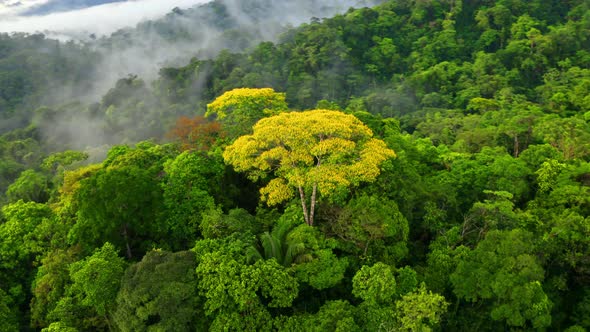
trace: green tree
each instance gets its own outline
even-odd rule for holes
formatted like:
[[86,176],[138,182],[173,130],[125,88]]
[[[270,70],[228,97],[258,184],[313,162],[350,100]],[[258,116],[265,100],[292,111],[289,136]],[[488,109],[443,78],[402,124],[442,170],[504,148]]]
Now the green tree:
[[30,201],[41,203],[43,203],[47,201],[49,197],[49,182],[46,176],[31,169],[28,169],[20,174],[20,175],[16,181],[8,187],[6,195],[10,202],[15,202],[19,200]]
[[318,290],[327,289],[335,286],[341,283],[345,278],[345,273],[349,265],[349,261],[347,257],[340,257],[335,253],[337,246],[337,242],[333,239],[327,237],[318,229],[305,224],[300,224],[288,234],[286,241],[300,252],[295,258],[295,263],[292,268],[296,277],[300,282],[305,283]]
[[440,323],[441,317],[447,310],[448,304],[443,296],[426,290],[425,284],[422,284],[419,289],[415,292],[405,295],[395,303],[396,309],[396,315],[400,326],[400,330],[405,331],[416,331],[425,332],[432,331],[432,328],[436,326]]
[[[322,110],[285,113],[262,120],[255,125],[253,134],[241,137],[224,150],[224,159],[237,170],[249,172],[250,177],[255,180],[264,176],[268,173],[273,173],[277,176],[260,190],[264,200],[271,206],[292,198],[294,194],[293,189],[298,189],[305,220],[308,225],[313,225],[317,195],[328,197],[340,188],[352,186],[364,181],[372,181],[380,172],[379,166],[381,162],[395,155],[382,141],[372,137],[372,131],[353,116],[336,111]],[[312,195],[308,202],[307,196],[310,191]]]
[[[127,146],[116,146],[111,149],[106,159],[98,170],[89,176],[78,181],[79,186],[74,193],[74,198],[77,210],[75,223],[68,235],[69,242],[82,244],[87,251],[108,241],[120,248],[125,250],[126,255],[129,259],[135,254],[142,254],[155,242],[159,241],[167,225],[162,225],[157,222],[163,203],[163,190],[160,183],[163,172],[163,164],[173,152],[170,146],[156,146],[150,143],[139,143],[134,149]],[[174,224],[175,219],[171,219],[171,226],[179,226]]]
[[32,286],[33,298],[30,303],[31,313],[31,326],[38,328],[49,326],[52,321],[49,317],[56,307],[60,299],[65,296],[66,290],[71,283],[69,268],[70,265],[78,260],[80,255],[80,250],[77,246],[66,249],[57,249],[50,252],[42,259]]
[[357,272],[353,278],[353,295],[363,299],[365,301],[377,304],[386,304],[392,302],[397,292],[395,279],[392,267],[379,262],[370,267],[365,265]]
[[14,309],[13,299],[0,288],[0,330],[8,332],[14,332],[19,331],[18,318],[17,314]]
[[202,213],[202,220],[200,226],[199,226],[202,236],[207,239],[222,238],[235,234],[239,234],[241,236],[251,236],[259,232],[260,225],[256,222],[254,217],[245,210],[239,208],[230,210],[226,215],[219,207],[217,208],[208,210]]
[[170,159],[164,163],[164,171],[166,175],[160,184],[163,192],[163,199],[164,207],[160,223],[161,233],[166,234],[166,242],[170,243],[171,249],[187,249],[193,245],[198,235],[203,213],[214,206],[214,200],[211,194],[219,185],[220,178],[224,167],[222,161],[217,158],[200,153],[185,151],[173,159]]
[[235,238],[229,237],[222,240],[214,239],[198,241],[195,248],[197,263],[196,274],[199,280],[198,287],[199,294],[205,299],[204,305],[205,315],[212,319],[210,330],[252,330],[269,329],[273,321],[267,308],[278,308],[289,307],[298,294],[298,282],[275,260],[255,260],[249,253],[253,244]]
[[115,300],[121,283],[121,279],[125,270],[125,263],[123,259],[118,256],[116,248],[111,244],[107,242],[101,248],[96,250],[93,255],[70,265],[70,276],[72,283],[68,290],[69,295],[78,299],[83,306],[91,307],[107,324],[110,330],[112,330],[111,316],[115,308]]
[[369,196],[362,195],[351,200],[339,214],[338,218],[330,227],[341,239],[354,245],[362,256],[395,262],[404,258],[407,253],[406,244],[409,232],[408,222],[400,212],[396,203],[392,201],[380,198],[376,195]]
[[45,224],[50,224],[55,222],[52,210],[46,205],[33,202],[26,202],[20,201],[2,207],[0,218],[0,282],[1,288],[9,292],[13,301],[12,308],[19,317],[24,314],[30,297],[31,282],[34,277],[36,266],[36,261],[46,252],[50,241],[45,237],[52,234],[41,234]]
[[355,322],[355,308],[348,302],[344,300],[335,300],[333,301],[328,301],[321,307],[317,313],[311,314],[296,315],[289,317],[277,317],[275,320],[275,325],[279,331],[308,331],[319,332],[323,331],[352,332],[358,332],[364,330]]
[[517,229],[509,231],[490,231],[484,240],[479,243],[475,249],[466,253],[459,261],[455,271],[450,275],[454,293],[460,298],[472,302],[487,301],[491,307],[490,312],[491,319],[505,321],[509,326],[526,327],[529,321],[535,329],[547,327],[551,324],[551,313],[552,303],[544,292],[541,283],[544,277],[544,271],[535,254],[535,247],[533,243],[533,234],[521,229]]
[[196,263],[195,254],[190,251],[184,251],[172,253],[161,250],[152,250],[145,255],[141,261],[132,265],[126,270],[121,283],[121,287],[116,299],[116,308],[113,315],[115,324],[120,331],[193,331],[198,326],[204,325],[204,318],[199,311],[199,298],[197,294],[197,281],[195,273]]

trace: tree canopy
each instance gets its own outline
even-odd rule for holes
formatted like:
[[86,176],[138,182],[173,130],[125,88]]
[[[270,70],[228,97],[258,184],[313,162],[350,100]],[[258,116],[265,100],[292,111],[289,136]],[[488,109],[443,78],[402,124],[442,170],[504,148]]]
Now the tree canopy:
[[316,201],[317,197],[328,197],[338,190],[356,185],[362,182],[374,180],[380,173],[379,165],[386,159],[395,156],[394,152],[386,147],[384,142],[373,137],[372,131],[355,117],[341,112],[328,110],[314,110],[302,112],[289,112],[260,120],[253,128],[253,134],[240,137],[224,151],[224,159],[238,171],[247,171],[251,179],[258,179],[271,172],[276,176],[264,187],[260,189],[263,199],[270,205],[275,205],[291,198],[296,189],[299,193],[306,223],[313,226]]
[[[363,1],[368,7],[347,10],[354,0],[215,1],[190,9],[177,8],[163,18],[83,42],[54,40],[41,34],[0,34],[0,331],[253,331],[492,331],[527,330],[590,331],[590,5],[587,0]],[[132,71],[133,65],[147,63],[154,52],[181,56],[152,75]],[[112,78],[107,55],[123,51],[126,76]],[[318,17],[295,27],[286,27],[280,19],[304,10]],[[136,60],[134,48],[151,49]],[[340,15],[322,15],[340,6]]]

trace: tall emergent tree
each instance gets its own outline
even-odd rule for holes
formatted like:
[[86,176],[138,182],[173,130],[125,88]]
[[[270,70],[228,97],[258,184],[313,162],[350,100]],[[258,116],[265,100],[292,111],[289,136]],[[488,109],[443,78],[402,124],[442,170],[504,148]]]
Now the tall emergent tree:
[[[313,225],[315,207],[318,191],[321,196],[328,196],[339,189],[355,185],[361,182],[374,180],[380,172],[379,165],[388,158],[395,156],[394,150],[388,149],[384,142],[373,137],[372,131],[354,116],[337,111],[325,110],[312,110],[314,111],[284,113],[260,120],[253,128],[253,134],[240,137],[231,145],[227,147],[223,155],[226,162],[234,166],[237,171],[247,171],[251,179],[256,180],[272,172],[276,177],[260,190],[263,199],[270,205],[281,203],[293,197],[294,189],[299,192],[305,221],[309,225]],[[311,192],[309,203],[307,195]]]
[[271,88],[239,88],[226,92],[207,105],[207,109],[206,116],[216,115],[217,119],[222,125],[224,130],[230,138],[235,138],[245,134],[249,134],[253,125],[262,118],[268,116],[276,115],[287,110],[288,106],[285,100],[285,93],[280,93],[276,92]]

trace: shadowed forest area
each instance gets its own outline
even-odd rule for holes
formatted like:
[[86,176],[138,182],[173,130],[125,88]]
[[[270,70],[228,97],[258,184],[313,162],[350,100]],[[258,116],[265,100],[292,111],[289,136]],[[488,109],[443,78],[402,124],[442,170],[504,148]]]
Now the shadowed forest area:
[[[543,330],[578,332],[590,330],[590,2],[582,0],[391,0],[287,28],[267,18],[269,0],[240,1],[248,22],[267,22],[276,34],[267,37],[259,24],[247,29],[229,10],[232,1],[217,1],[188,10],[176,9],[164,18],[84,42],[54,40],[40,34],[0,34],[0,331],[516,331]],[[149,46],[148,36],[191,43],[203,36],[187,30],[187,17],[205,17],[216,24],[214,47],[184,55],[185,62],[164,63],[152,78],[138,73],[125,74],[107,88],[97,83],[107,52],[142,42]]]

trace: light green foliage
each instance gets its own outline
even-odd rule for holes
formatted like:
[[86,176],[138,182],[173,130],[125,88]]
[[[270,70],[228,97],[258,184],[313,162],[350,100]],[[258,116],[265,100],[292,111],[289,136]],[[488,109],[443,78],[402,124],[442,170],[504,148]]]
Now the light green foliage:
[[580,326],[574,325],[576,326],[572,326],[564,330],[566,332],[584,332],[588,331],[584,328]]
[[114,323],[120,331],[193,331],[200,324],[204,323],[204,317],[200,316],[198,311],[197,281],[195,273],[196,263],[194,252],[186,251],[172,253],[160,250],[154,250],[147,253],[141,261],[130,266],[126,271],[121,283],[121,288],[117,296]]
[[405,295],[395,303],[397,320],[400,326],[400,330],[405,331],[418,331],[423,332],[430,331],[440,323],[441,317],[447,310],[448,304],[443,296],[427,290],[423,283],[416,292],[410,293]]
[[125,268],[125,263],[123,259],[119,257],[114,246],[107,242],[91,256],[70,265],[70,275],[72,282],[68,292],[73,296],[79,299],[81,304],[92,308],[96,311],[98,315],[105,317],[111,313],[115,306],[115,300]]
[[440,174],[438,181],[449,184],[457,189],[457,195],[463,199],[462,209],[467,211],[477,200],[482,200],[485,194],[485,190],[500,191],[504,191],[513,195],[513,201],[520,201],[526,199],[530,193],[530,189],[527,181],[532,172],[523,161],[508,155],[503,148],[490,148],[486,147],[479,153],[473,155],[463,154],[450,154],[446,156],[449,160],[450,164],[450,172]]
[[314,288],[320,290],[336,286],[341,282],[344,277],[344,274],[348,265],[347,259],[343,258],[339,258],[329,249],[320,249],[313,254],[313,259],[309,262],[295,266],[295,275],[297,279],[308,284]]
[[544,195],[539,195],[535,201],[539,208],[558,209],[571,209],[582,215],[588,215],[590,212],[590,189],[588,177],[590,173],[590,163],[584,162],[579,162],[575,164],[570,164],[565,167],[559,163],[552,166],[550,161],[547,168],[541,168],[536,175],[546,177],[546,182],[544,182],[551,190]]
[[[26,202],[20,201],[2,207],[0,218],[0,287],[10,293],[13,301],[12,307],[16,309],[26,305],[30,287],[35,271],[35,263],[46,251],[50,241],[51,233],[44,233],[44,225],[54,223],[54,217],[50,208],[45,205],[33,202]],[[19,310],[14,310],[20,315]]]
[[353,295],[362,299],[367,302],[378,304],[387,304],[392,302],[397,292],[396,287],[396,283],[392,267],[379,262],[370,267],[366,265],[361,268],[355,275],[352,281],[353,283]]
[[495,156],[493,162],[489,165],[490,175],[487,185],[487,189],[498,191],[505,191],[514,195],[514,200],[519,201],[528,197],[530,189],[527,180],[531,173],[528,167],[526,167],[525,163],[506,154],[506,155]]
[[308,331],[319,332],[324,331],[347,332],[357,332],[362,330],[356,322],[354,317],[355,309],[351,304],[346,301],[340,300],[335,301],[329,301],[324,304],[317,313],[290,317],[288,318],[280,318],[275,321],[275,324],[280,331]]
[[51,323],[48,327],[41,330],[43,332],[78,332],[78,329],[71,327],[70,327],[65,324],[61,322],[53,322],[55,323]]
[[590,124],[583,118],[581,114],[575,116],[564,118],[553,115],[548,116],[535,127],[535,131],[545,143],[550,144],[555,147],[561,152],[563,159],[568,160],[576,158],[585,158],[590,155],[590,149],[586,143],[590,140]]
[[538,185],[541,192],[546,192],[550,190],[556,183],[557,177],[565,165],[554,159],[550,159],[542,163],[539,168],[536,172]]
[[460,258],[456,270],[452,273],[451,278],[454,293],[459,297],[472,302],[491,300],[491,306],[490,317],[495,320],[505,320],[508,325],[524,327],[530,322],[534,328],[541,328],[549,326],[551,322],[551,310],[552,304],[543,290],[541,283],[544,277],[544,271],[534,253],[533,235],[521,229],[517,229],[510,231],[490,231],[484,240],[480,242],[474,250],[467,252]]
[[37,236],[36,230],[43,221],[52,217],[54,213],[45,205],[33,202],[23,202],[22,200],[2,207],[2,218],[4,222],[0,224],[0,268],[17,271],[22,267],[18,266],[24,263],[24,267],[31,264],[35,255],[43,252],[45,244],[43,240]]
[[299,210],[298,214],[295,206],[291,206],[280,218],[273,228],[271,232],[265,232],[259,236],[258,253],[257,257],[275,260],[294,274],[298,281],[306,283],[316,289],[320,290],[336,286],[343,280],[348,263],[347,259],[337,257],[333,251],[337,243],[332,239],[328,239],[317,229],[305,224],[301,224]]
[[31,201],[40,203],[44,203],[49,197],[49,184],[46,176],[31,169],[29,169],[21,173],[18,179],[7,188],[6,195],[10,202],[15,202],[19,200],[23,200],[27,202]]
[[241,330],[262,329],[270,323],[270,318],[263,302],[269,307],[289,307],[298,294],[298,283],[288,272],[273,259],[267,260],[257,260],[251,264],[252,256],[247,254],[253,244],[230,238],[223,240],[204,240],[197,242],[195,249],[198,265],[196,269],[196,274],[200,281],[198,285],[199,293],[205,300],[204,306],[205,314],[212,319],[212,329],[236,329]]
[[388,304],[378,304],[365,301],[356,306],[355,319],[359,326],[362,326],[362,331],[394,331],[398,329],[398,324],[396,320],[396,310],[393,302]]
[[348,266],[348,259],[345,257],[340,258],[334,254],[333,250],[337,245],[336,241],[327,238],[317,229],[302,223],[288,234],[286,241],[295,247],[299,246],[303,247],[297,250],[301,253],[295,259],[296,264],[292,268],[298,280],[308,284],[314,288],[320,290],[336,286],[343,280],[345,271]]
[[12,299],[4,290],[0,288],[0,330],[7,332],[14,332],[19,331],[19,328],[17,314],[14,309],[14,304]]
[[394,268],[388,265],[379,262],[371,266],[364,265],[355,275],[352,280],[353,287],[352,294],[364,300],[357,308],[356,312],[357,322],[362,323],[364,330],[371,331],[388,331],[398,329],[399,324],[396,320],[396,315],[395,300],[411,292],[415,291],[417,287],[416,272],[408,266],[397,270],[394,277]]
[[590,108],[590,78],[590,70],[586,68],[581,68],[577,66],[571,66],[571,61],[562,63],[562,68],[553,68],[546,72],[544,76],[544,85],[537,88],[547,103],[551,106],[552,110],[556,111],[560,113],[587,112]]
[[312,321],[313,325],[308,325],[309,331],[326,331],[345,332],[349,331],[351,332],[360,331],[359,326],[355,323],[353,315],[353,307],[348,302],[339,300],[340,301],[330,301],[323,305]]
[[430,245],[427,260],[427,266],[424,275],[424,280],[434,292],[445,294],[451,289],[450,275],[456,269],[457,257],[470,249],[463,246],[456,247],[462,242],[461,228],[456,226],[439,235]]
[[44,170],[54,174],[60,174],[66,169],[73,167],[78,163],[87,159],[89,156],[87,153],[78,151],[69,150],[67,151],[59,152],[51,154],[42,161],[41,166]]
[[[61,290],[49,291],[41,289],[35,290],[40,306],[47,300],[47,307],[38,307],[36,312],[38,316],[34,317],[36,324],[45,325],[49,322],[59,322],[61,326],[73,327],[79,330],[105,330],[113,326],[110,317],[115,307],[115,300],[126,265],[123,259],[117,255],[117,251],[113,245],[107,242],[102,247],[95,250],[93,254],[68,266],[69,274],[69,280],[65,280],[63,270],[69,262],[75,258],[76,252],[64,253],[56,252],[47,264],[47,270],[38,282],[38,287],[59,287],[64,283],[68,284],[63,295],[58,295]],[[52,296],[60,296],[57,302]],[[46,317],[42,317],[46,309],[48,313]]]
[[[364,7],[286,29],[276,27],[304,10],[320,17],[337,9],[322,1],[217,0],[189,9],[175,9],[164,18],[84,43],[54,41],[40,34],[0,34],[0,327],[0,331],[119,331],[180,331],[184,330],[291,331],[426,331],[589,330],[590,232],[590,3],[586,0],[433,0],[363,1]],[[104,96],[95,97],[96,74],[106,55],[163,38],[171,50],[179,42],[195,45],[205,36],[216,49],[193,51],[198,57],[179,67],[162,68],[151,82],[133,75],[119,79]],[[111,252],[128,257],[132,265],[116,302],[111,299],[116,286],[99,287],[118,265],[95,255],[106,242],[114,244]],[[170,129],[188,143],[207,135],[199,153],[181,153],[176,144],[136,143],[145,139],[159,143]],[[176,121],[181,116],[198,117],[206,113],[215,122],[205,129],[194,121]],[[85,157],[96,163],[110,149],[102,163],[83,167]],[[87,148],[87,154],[68,149]],[[260,38],[275,40],[256,45]],[[111,313],[119,311],[116,324]]]

